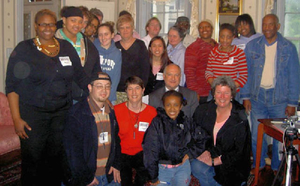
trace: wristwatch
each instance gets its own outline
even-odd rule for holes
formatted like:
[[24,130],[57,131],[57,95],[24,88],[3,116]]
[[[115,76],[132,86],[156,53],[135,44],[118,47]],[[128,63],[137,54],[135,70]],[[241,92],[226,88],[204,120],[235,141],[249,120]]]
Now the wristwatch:
[[214,168],[214,158],[212,158],[212,165]]

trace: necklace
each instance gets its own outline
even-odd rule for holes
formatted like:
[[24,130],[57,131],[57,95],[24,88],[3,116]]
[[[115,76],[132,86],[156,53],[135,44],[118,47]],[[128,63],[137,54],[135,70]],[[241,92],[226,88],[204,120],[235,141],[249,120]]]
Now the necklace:
[[[137,114],[136,119],[133,126],[134,127],[133,138],[134,140],[135,138],[135,131],[138,127],[138,122],[141,110],[142,110],[142,106],[143,106],[141,102],[141,106],[138,113]],[[131,120],[132,117],[131,116],[128,101],[127,103],[127,107],[130,120]]]
[[34,40],[38,50],[48,55],[53,56],[54,56],[58,54],[60,47],[59,49],[59,44],[57,40],[53,37],[53,39],[55,43],[54,45],[48,45],[49,48],[53,48],[56,47],[56,50],[53,52],[51,52],[44,47],[41,43],[38,36],[36,36],[35,39],[36,40]]

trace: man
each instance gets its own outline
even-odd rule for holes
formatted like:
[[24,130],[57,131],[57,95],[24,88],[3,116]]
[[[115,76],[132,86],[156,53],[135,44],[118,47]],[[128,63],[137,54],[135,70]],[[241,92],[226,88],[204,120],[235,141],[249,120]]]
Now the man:
[[152,38],[156,36],[158,36],[159,33],[161,29],[161,24],[158,18],[157,17],[154,17],[150,18],[147,22],[145,27],[146,33],[147,35],[145,37],[141,38],[145,43],[147,50],[149,45],[149,44]]
[[187,105],[183,106],[182,111],[184,111],[185,115],[191,118],[197,106],[199,105],[197,97],[197,93],[179,85],[181,77],[181,70],[179,66],[175,64],[170,64],[164,69],[163,78],[165,83],[165,87],[163,87],[149,94],[149,105],[150,105],[156,108],[159,107],[163,107],[162,96],[165,92],[171,90],[175,90],[183,94],[184,98],[187,100]]
[[96,8],[91,8],[90,11],[90,13],[94,14],[96,17],[97,15],[97,17],[99,21],[99,25],[102,24],[103,19],[103,15],[102,11]]
[[110,94],[111,84],[111,80],[108,74],[99,71],[98,76],[92,77],[92,82],[88,85],[89,95],[86,99],[79,102],[71,108],[67,117],[64,133],[64,144],[66,152],[68,164],[71,172],[70,185],[86,185],[90,186],[97,185],[106,185],[115,184],[120,185],[120,163],[119,161],[121,152],[120,145],[120,139],[118,135],[119,129],[116,120],[114,110],[107,104],[107,100]]
[[189,89],[197,92],[199,100],[199,104],[206,103],[211,88],[210,84],[206,81],[205,77],[205,73],[207,65],[209,55],[212,49],[216,46],[218,46],[217,42],[212,38],[213,28],[212,24],[210,20],[204,20],[199,23],[198,27],[199,35],[200,37],[186,49],[185,56],[185,65],[184,69],[186,77],[186,84]]
[[[280,26],[277,15],[269,14],[263,18],[262,27],[263,36],[257,38],[251,41],[246,45],[245,52],[247,60],[248,70],[248,80],[245,86],[241,90],[241,97],[244,101],[244,105],[247,112],[251,112],[250,116],[252,125],[252,149],[254,160],[254,166],[256,159],[257,131],[259,122],[256,120],[266,118],[282,118],[293,115],[295,114],[296,106],[298,105],[299,91],[299,60],[295,46],[278,32]],[[273,142],[271,169],[277,170],[279,166],[278,147],[278,141],[274,139]],[[267,157],[267,143],[265,138],[264,138],[260,167],[264,167],[266,163],[264,159]]]

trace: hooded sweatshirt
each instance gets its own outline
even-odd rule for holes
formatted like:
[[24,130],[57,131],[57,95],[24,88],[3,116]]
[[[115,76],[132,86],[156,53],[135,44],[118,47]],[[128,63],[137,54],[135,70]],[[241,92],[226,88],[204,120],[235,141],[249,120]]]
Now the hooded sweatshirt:
[[111,93],[109,99],[112,102],[117,100],[116,93],[117,87],[119,83],[121,75],[122,56],[120,50],[116,48],[114,41],[112,39],[110,47],[107,49],[103,48],[98,38],[96,38],[94,42],[94,44],[96,47],[99,53],[100,63],[102,71],[103,72],[107,73],[110,77],[112,82],[111,89]]

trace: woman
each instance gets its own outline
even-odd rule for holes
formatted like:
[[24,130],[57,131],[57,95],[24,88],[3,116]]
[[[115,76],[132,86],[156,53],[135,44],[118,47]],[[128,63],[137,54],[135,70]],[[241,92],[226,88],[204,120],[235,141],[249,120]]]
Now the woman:
[[247,43],[252,40],[256,38],[261,36],[261,34],[260,33],[256,33],[253,21],[250,15],[248,14],[243,14],[238,16],[235,22],[235,37],[232,42],[232,45],[237,45],[237,47],[243,50],[245,49]]
[[81,66],[79,57],[70,43],[64,40],[56,39],[54,36],[56,29],[56,14],[49,10],[43,9],[38,12],[35,17],[35,23],[36,37],[19,43],[10,56],[7,69],[6,80],[6,91],[10,105],[15,126],[15,130],[21,141],[22,169],[22,173],[21,177],[22,185],[59,185],[62,180],[62,163],[63,152],[62,147],[62,133],[64,126],[66,113],[72,104],[71,89],[73,79],[86,93],[89,80],[86,76]]
[[91,42],[94,42],[95,38],[94,36],[96,33],[98,29],[99,25],[99,21],[96,15],[92,14],[92,18],[90,22],[88,24],[85,29],[84,34]]
[[181,185],[179,186],[189,185],[191,172],[189,158],[196,157],[204,151],[204,136],[201,135],[202,139],[197,142],[200,147],[196,153],[195,148],[191,148],[192,140],[192,136],[191,132],[193,127],[192,120],[185,116],[181,109],[186,104],[186,100],[184,99],[182,94],[174,90],[172,90],[165,93],[162,97],[164,108],[157,108],[157,116],[152,120],[151,124],[146,133],[143,144],[144,154],[144,163],[149,173],[151,180],[151,185],[165,185],[166,183],[170,185]]
[[[213,48],[209,56],[208,62],[205,74],[205,78],[211,86],[214,80],[214,79],[220,76],[224,75],[228,75],[233,79],[238,92],[245,84],[247,81],[248,75],[246,59],[245,55],[242,49],[240,49],[236,46],[231,44],[234,37],[234,27],[227,23],[225,23],[220,26],[219,38],[220,42],[218,47]],[[239,94],[234,98],[239,102]]]
[[145,27],[146,33],[147,35],[140,40],[143,40],[145,44],[147,49],[148,49],[149,45],[150,42],[153,37],[158,36],[159,33],[161,29],[161,24],[158,18],[157,17],[154,17],[150,18],[147,22]]
[[[115,106],[115,112],[118,124],[119,124],[119,135],[121,142],[121,168],[120,172],[121,176],[121,184],[126,186],[129,185],[133,185],[140,186],[145,184],[148,180],[148,173],[144,166],[143,161],[143,153],[142,142],[146,131],[152,120],[156,116],[156,112],[155,108],[143,103],[142,98],[145,88],[142,79],[136,76],[132,76],[127,79],[125,83],[125,89],[128,97],[128,101]],[[134,183],[132,179],[132,169],[135,169],[136,173]]]
[[181,75],[180,86],[185,86],[185,82],[186,80],[184,72],[184,60],[186,48],[183,44],[182,41],[183,37],[184,39],[184,34],[183,29],[177,26],[172,26],[174,27],[171,27],[168,33],[168,40],[169,44],[167,48],[168,54],[169,57],[171,61],[178,65],[181,69]]
[[199,106],[196,110],[193,117],[197,125],[196,132],[198,127],[203,128],[209,136],[209,137],[206,143],[206,151],[197,158],[191,161],[192,174],[199,179],[201,186],[221,185],[226,186],[238,186],[246,184],[247,179],[250,172],[250,160],[251,138],[249,126],[244,107],[233,99],[236,93],[236,87],[234,82],[229,76],[220,76],[213,81],[212,88],[212,95],[214,96],[214,100]]
[[[99,56],[97,50],[91,41],[84,35],[80,32],[83,26],[83,16],[82,12],[79,8],[71,6],[71,7],[66,7],[62,13],[61,11],[63,23],[64,25],[62,29],[58,29],[56,33],[56,38],[64,39],[71,43],[75,49],[81,61],[81,64],[84,70],[88,77],[90,77],[94,74],[96,74],[101,70],[99,62]],[[87,95],[83,93],[82,89],[73,81],[72,90],[72,95],[74,102],[84,99]]]
[[117,99],[116,93],[118,85],[120,80],[121,74],[122,59],[121,52],[117,49],[113,40],[114,34],[114,30],[112,25],[108,23],[104,23],[99,26],[98,31],[98,38],[94,40],[94,45],[95,45],[99,53],[100,59],[100,63],[102,71],[108,73],[111,78],[112,83],[111,88],[111,93],[109,99],[112,103],[114,106]]
[[200,37],[186,49],[185,56],[185,67],[184,67],[186,78],[186,82],[187,88],[197,92],[199,99],[199,104],[207,102],[208,96],[211,88],[210,84],[206,81],[205,76],[205,71],[207,66],[208,60],[209,55],[212,49],[216,46],[218,46],[217,42],[212,38],[213,26],[210,20],[204,20],[199,23],[198,28]]
[[147,87],[146,85],[145,95],[147,95],[156,90],[164,86],[163,73],[163,72],[165,68],[168,64],[172,63],[169,58],[167,52],[165,43],[162,37],[158,36],[153,37],[150,42],[148,51],[149,51],[150,62],[151,68],[151,72],[149,73],[149,77]]
[[115,43],[116,47],[121,50],[122,56],[122,63],[121,76],[119,84],[117,90],[117,103],[121,103],[128,100],[127,99],[124,87],[126,79],[132,76],[137,76],[142,79],[145,85],[147,85],[150,69],[149,59],[149,55],[147,50],[143,41],[140,40],[133,37],[134,21],[132,17],[128,15],[123,15],[118,18],[117,25],[118,32],[120,32],[121,40]]

